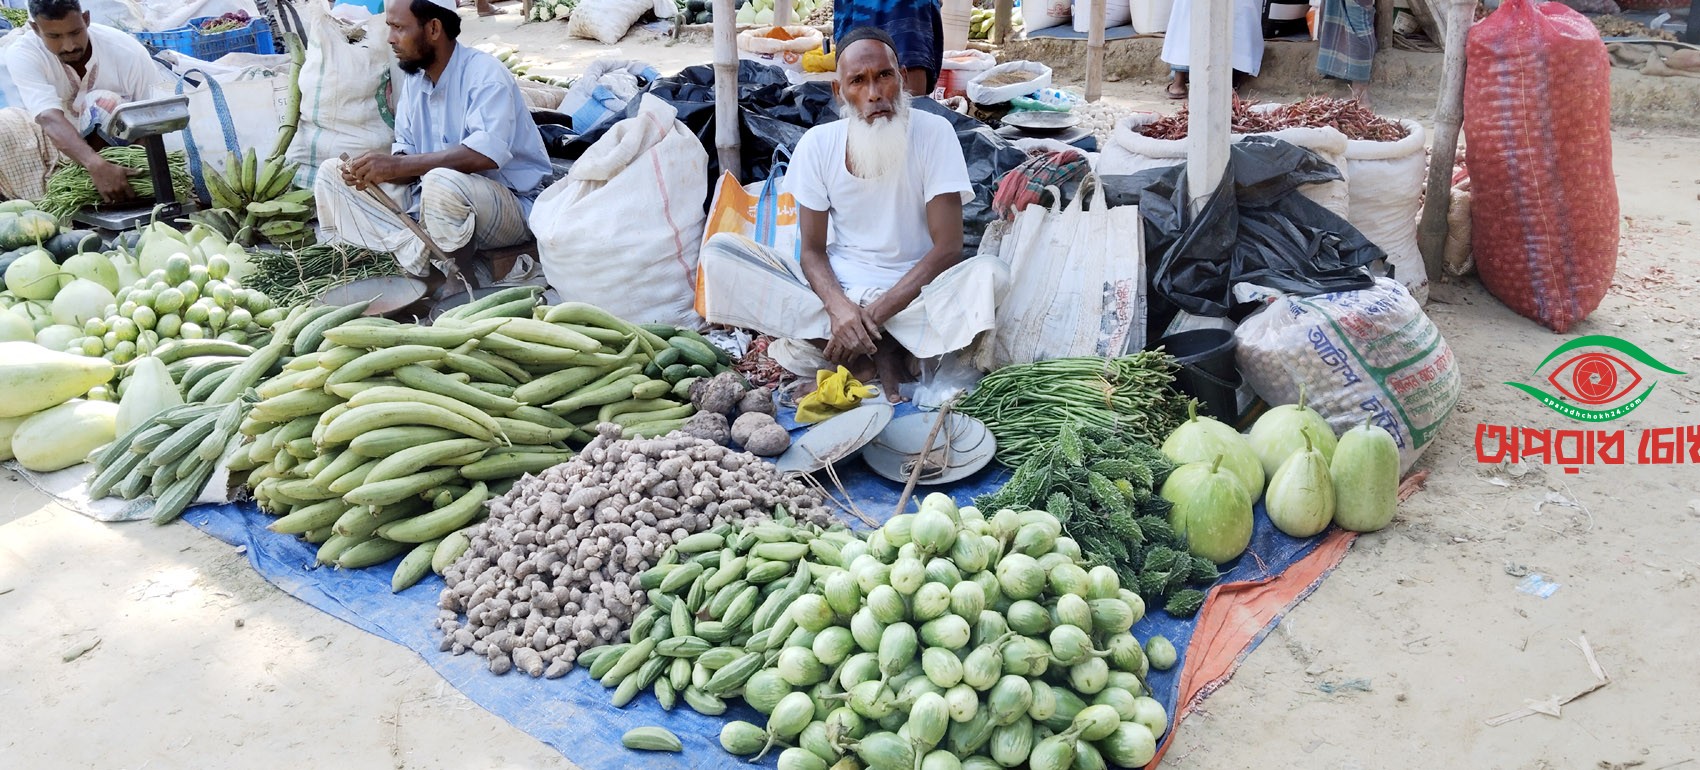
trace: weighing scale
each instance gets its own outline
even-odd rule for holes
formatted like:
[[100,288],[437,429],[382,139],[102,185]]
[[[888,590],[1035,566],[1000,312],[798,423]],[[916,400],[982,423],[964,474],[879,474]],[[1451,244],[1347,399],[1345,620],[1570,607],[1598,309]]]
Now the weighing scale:
[[86,226],[114,232],[130,230],[155,220],[170,221],[187,212],[187,204],[176,199],[163,134],[187,128],[189,121],[188,98],[185,94],[133,102],[118,106],[107,122],[107,134],[117,140],[140,145],[145,149],[149,173],[155,193],[153,201],[135,200],[85,209],[72,216],[75,221]]

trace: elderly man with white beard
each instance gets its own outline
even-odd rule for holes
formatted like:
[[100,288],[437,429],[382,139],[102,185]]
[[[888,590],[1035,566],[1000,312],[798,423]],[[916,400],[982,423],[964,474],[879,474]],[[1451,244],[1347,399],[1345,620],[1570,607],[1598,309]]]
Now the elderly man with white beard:
[[888,400],[900,401],[899,387],[917,376],[919,361],[963,349],[995,324],[995,301],[1007,280],[1007,268],[994,256],[963,257],[963,205],[974,197],[961,148],[949,120],[911,107],[894,43],[884,31],[864,26],[846,34],[838,50],[835,91],[842,119],[808,129],[794,151],[784,184],[798,204],[802,239],[800,260],[737,235],[715,234],[702,249],[705,316],[711,322],[753,329],[778,338],[768,352],[782,367],[802,376],[843,364],[862,380],[878,379]]

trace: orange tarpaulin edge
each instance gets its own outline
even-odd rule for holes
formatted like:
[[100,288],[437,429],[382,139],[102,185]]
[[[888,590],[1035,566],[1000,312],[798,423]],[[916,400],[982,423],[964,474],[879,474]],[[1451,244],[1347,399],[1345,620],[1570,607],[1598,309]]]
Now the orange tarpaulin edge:
[[1210,589],[1185,654],[1171,726],[1148,769],[1153,770],[1159,765],[1184,718],[1213,691],[1228,681],[1243,659],[1281,617],[1316,588],[1327,574],[1338,566],[1357,534],[1336,529],[1309,554],[1278,575],[1265,579],[1224,584]]

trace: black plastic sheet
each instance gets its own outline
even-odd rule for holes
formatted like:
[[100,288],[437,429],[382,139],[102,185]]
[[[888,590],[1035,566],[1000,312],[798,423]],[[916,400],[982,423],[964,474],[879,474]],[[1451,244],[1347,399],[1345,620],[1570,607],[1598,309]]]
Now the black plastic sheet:
[[[738,93],[741,141],[741,166],[736,175],[743,184],[767,179],[778,149],[790,153],[808,128],[838,119],[830,84],[816,81],[792,86],[781,69],[751,61],[740,60]],[[976,199],[964,205],[964,251],[973,255],[988,224],[994,219],[991,204],[996,183],[1004,173],[1023,162],[1027,156],[982,122],[947,109],[929,98],[915,99],[913,108],[945,117],[952,123],[963,149]],[[714,76],[712,66],[698,65],[653,82],[645,92],[676,107],[678,119],[699,138],[708,154],[709,164],[704,190],[704,208],[710,204],[713,186],[722,173],[714,143]],[[534,113],[551,157],[575,160],[606,131],[606,127],[583,135],[572,133],[569,120],[555,121],[545,113]],[[627,106],[627,118],[639,111],[641,99],[635,99]]]
[[1196,217],[1189,212],[1184,164],[1144,171],[1133,175],[1102,177],[1109,205],[1138,205],[1145,223],[1145,248],[1154,295],[1150,307],[1150,328],[1164,328],[1179,309],[1199,316],[1241,318],[1256,306],[1236,304],[1230,291],[1235,283],[1249,283],[1292,294],[1309,295],[1369,288],[1373,282],[1367,266],[1386,255],[1343,218],[1296,192],[1303,185],[1339,180],[1342,176],[1334,166],[1307,149],[1270,137],[1245,137],[1232,146],[1228,166],[1220,185]]

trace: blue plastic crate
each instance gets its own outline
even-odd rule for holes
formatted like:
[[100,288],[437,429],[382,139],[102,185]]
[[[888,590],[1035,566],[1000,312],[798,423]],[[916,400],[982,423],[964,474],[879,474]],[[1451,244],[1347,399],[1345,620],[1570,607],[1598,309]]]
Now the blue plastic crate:
[[154,53],[164,50],[172,50],[206,61],[212,61],[230,53],[257,53],[270,54],[275,52],[271,26],[265,18],[254,18],[245,28],[208,34],[201,33],[198,28],[201,23],[215,17],[192,18],[188,26],[162,32],[134,32],[134,36]]

